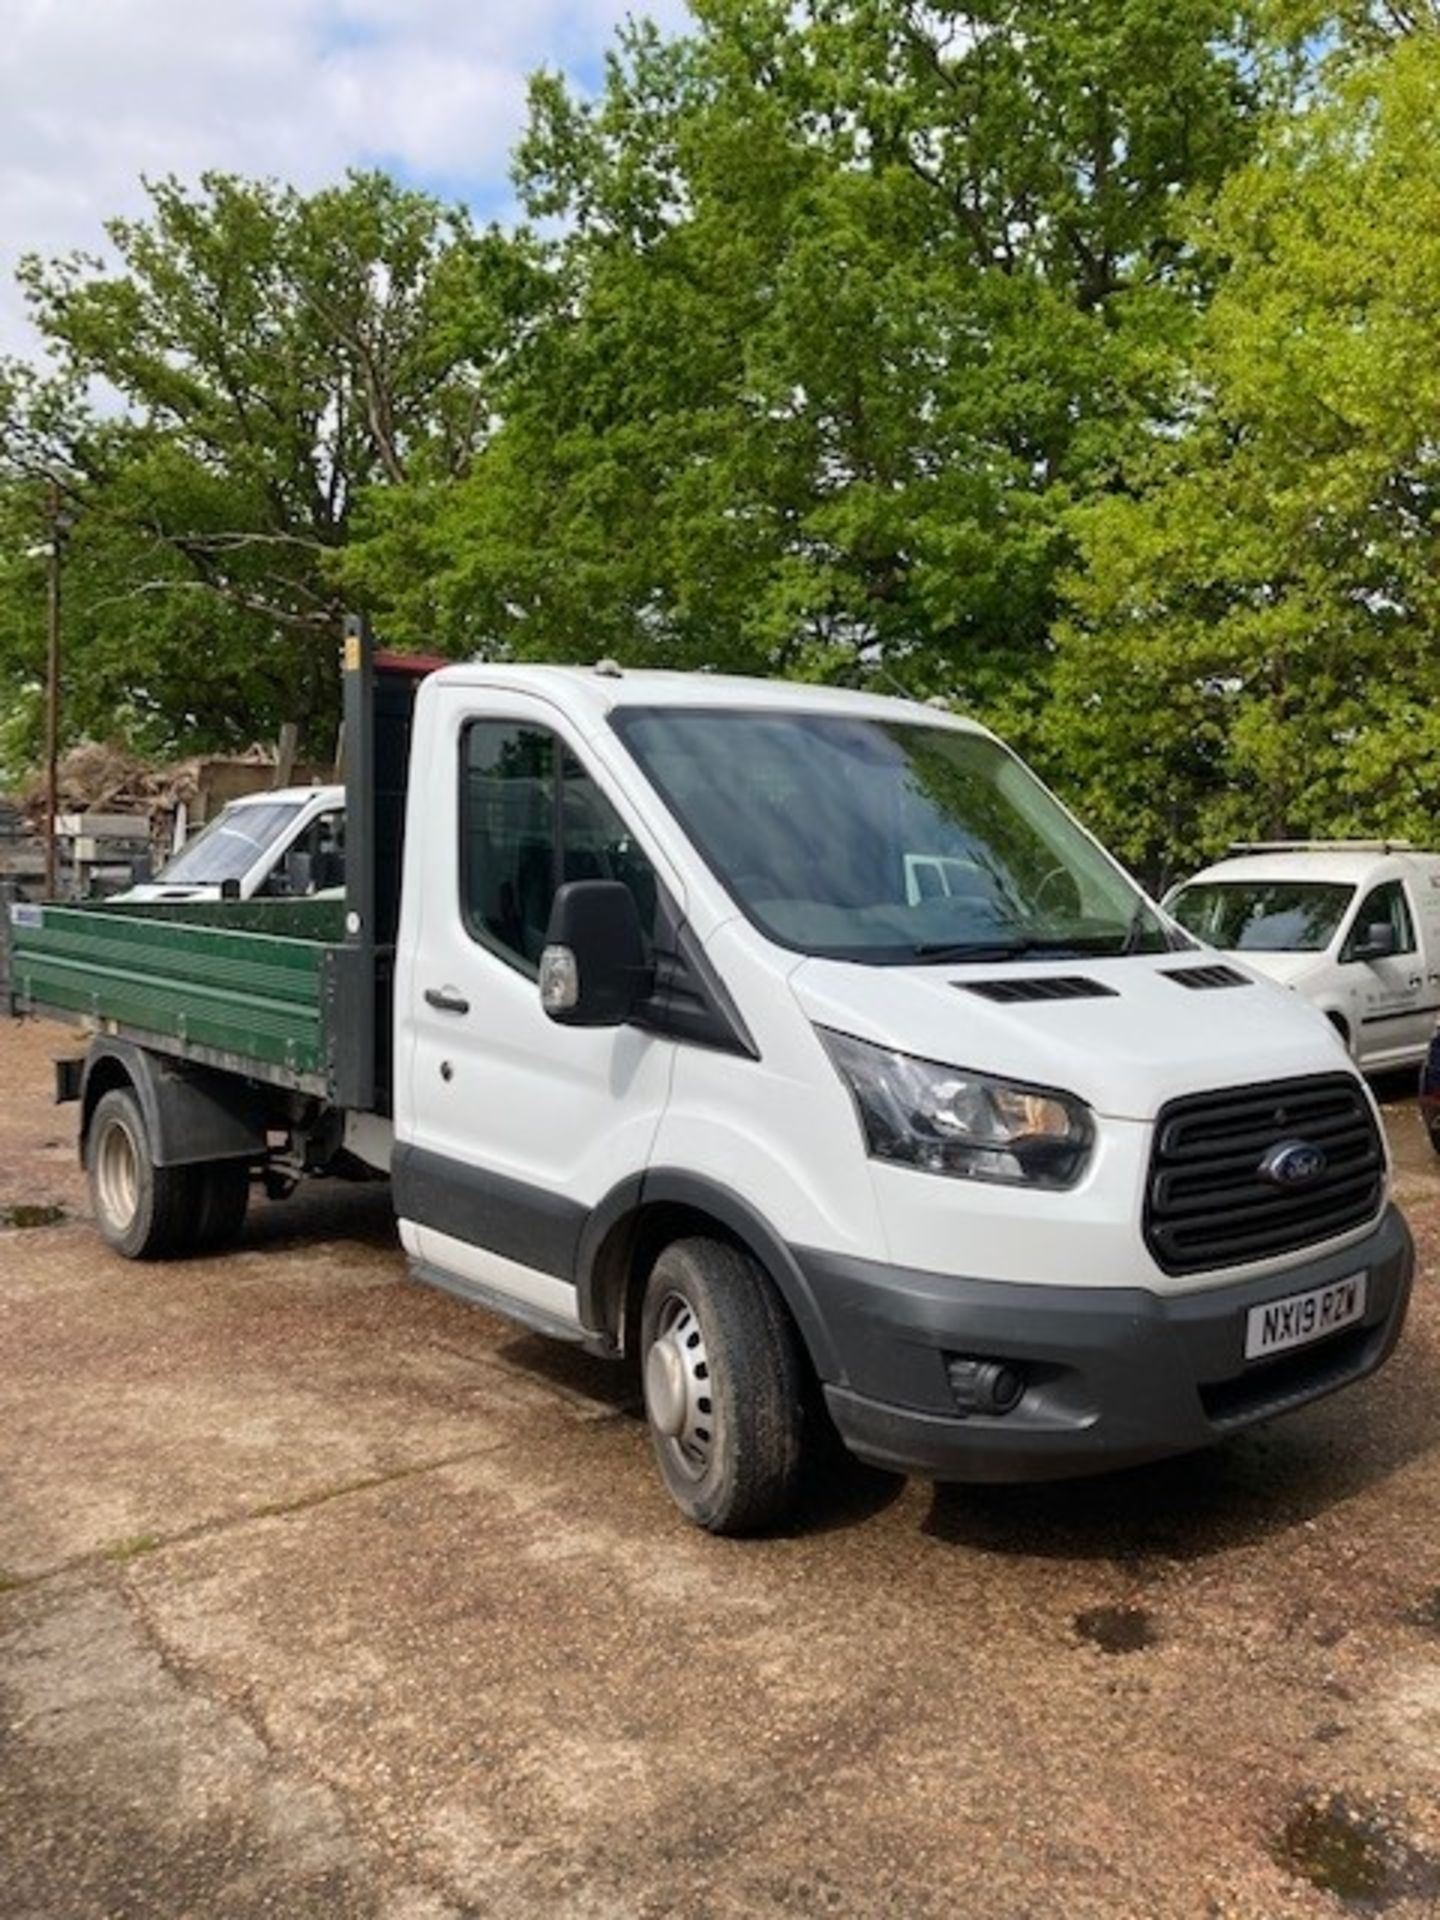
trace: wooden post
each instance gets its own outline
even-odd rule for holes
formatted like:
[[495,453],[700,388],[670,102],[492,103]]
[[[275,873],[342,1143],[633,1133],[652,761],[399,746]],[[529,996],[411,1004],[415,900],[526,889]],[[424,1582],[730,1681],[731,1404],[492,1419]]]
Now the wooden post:
[[272,788],[277,789],[288,787],[291,783],[298,747],[298,725],[292,721],[281,724],[278,743],[275,776],[272,782]]
[[52,899],[58,891],[58,770],[60,727],[60,673],[61,555],[62,527],[59,483],[52,478],[48,488],[49,542],[47,608],[46,781],[45,858],[45,894]]

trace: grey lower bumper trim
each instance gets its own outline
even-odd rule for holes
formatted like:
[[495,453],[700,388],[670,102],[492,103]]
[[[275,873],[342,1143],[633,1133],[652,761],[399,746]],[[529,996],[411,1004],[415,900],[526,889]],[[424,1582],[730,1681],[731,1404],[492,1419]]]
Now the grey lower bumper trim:
[[[1275,1417],[1373,1373],[1391,1352],[1403,1325],[1413,1269],[1413,1246],[1402,1216],[1391,1207],[1365,1239],[1338,1252],[1326,1252],[1264,1278],[1168,1296],[1143,1288],[1092,1289],[1023,1285],[917,1272],[804,1250],[798,1255],[841,1357],[840,1376],[824,1383],[831,1414],[851,1451],[874,1463],[939,1479],[1005,1481],[1056,1479],[1130,1465],[1203,1447],[1254,1422]],[[1244,1359],[1244,1328],[1249,1308],[1362,1271],[1369,1275],[1365,1319],[1312,1345],[1252,1363]],[[945,1368],[956,1354],[1004,1361],[1022,1369],[1028,1385],[1020,1404],[1006,1416],[959,1416]]]

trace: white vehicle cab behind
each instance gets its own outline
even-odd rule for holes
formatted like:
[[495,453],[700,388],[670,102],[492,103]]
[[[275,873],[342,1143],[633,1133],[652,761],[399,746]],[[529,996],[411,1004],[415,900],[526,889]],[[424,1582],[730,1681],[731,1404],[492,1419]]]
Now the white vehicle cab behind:
[[980,727],[917,705],[851,692],[704,676],[474,664],[437,671],[421,686],[415,711],[396,962],[393,1191],[402,1240],[419,1275],[562,1336],[639,1359],[660,1469],[683,1510],[714,1528],[756,1524],[785,1510],[808,1424],[803,1376],[817,1378],[838,1431],[860,1457],[944,1479],[1044,1479],[1189,1450],[1373,1372],[1397,1339],[1411,1280],[1410,1236],[1393,1206],[1375,1104],[1312,1007],[1194,948],[1002,744]]
[[155,879],[132,887],[116,899],[136,902],[307,895],[340,890],[344,881],[345,792],[342,785],[264,790],[234,799],[168,862]]
[[1440,1011],[1440,855],[1392,842],[1294,843],[1249,846],[1194,876],[1167,896],[1166,907],[1190,933],[1301,995],[1327,1016],[1362,1069],[1374,1070],[1422,1060]]

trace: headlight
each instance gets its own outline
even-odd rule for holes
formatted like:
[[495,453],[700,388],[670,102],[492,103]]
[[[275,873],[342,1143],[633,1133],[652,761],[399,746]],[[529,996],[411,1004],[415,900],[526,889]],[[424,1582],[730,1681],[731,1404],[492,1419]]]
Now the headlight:
[[1095,1135],[1089,1109],[1063,1092],[990,1077],[906,1055],[824,1029],[816,1030],[853,1096],[871,1156],[955,1177],[1057,1188],[1072,1186],[1083,1171]]

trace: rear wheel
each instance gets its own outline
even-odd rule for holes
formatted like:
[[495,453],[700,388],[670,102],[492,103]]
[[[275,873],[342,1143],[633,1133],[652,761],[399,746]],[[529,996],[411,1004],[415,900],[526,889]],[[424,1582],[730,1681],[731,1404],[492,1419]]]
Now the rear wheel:
[[660,1253],[647,1284],[640,1323],[645,1404],[658,1465],[672,1498],[689,1519],[714,1533],[749,1532],[782,1521],[794,1504],[803,1466],[805,1375],[794,1327],[767,1276],[746,1254],[725,1242],[698,1238],[674,1242]]
[[113,1088],[101,1097],[91,1118],[85,1149],[91,1204],[103,1239],[128,1259],[161,1258],[188,1250],[197,1226],[197,1191],[191,1168],[155,1166],[140,1102],[129,1089]]
[[193,1245],[197,1252],[215,1251],[230,1246],[239,1236],[247,1213],[250,1185],[249,1167],[244,1161],[215,1161],[191,1168],[198,1188]]

